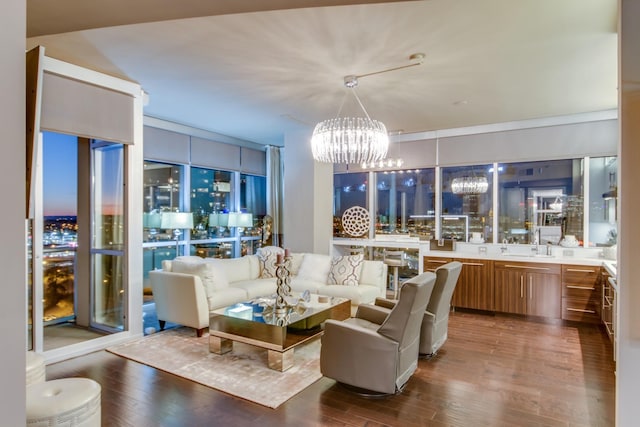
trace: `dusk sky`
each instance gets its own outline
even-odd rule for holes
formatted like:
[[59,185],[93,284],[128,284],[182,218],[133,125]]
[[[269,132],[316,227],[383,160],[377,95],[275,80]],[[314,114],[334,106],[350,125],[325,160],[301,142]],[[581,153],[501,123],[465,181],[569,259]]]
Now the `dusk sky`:
[[[43,132],[43,212],[44,216],[77,216],[77,188],[78,184],[77,167],[78,145],[76,136],[66,135],[48,132]],[[102,183],[102,213],[107,215],[116,214],[122,214],[122,205],[123,189],[121,180],[114,177],[122,175],[122,145],[116,144],[101,150],[102,168],[105,174],[102,181],[97,176],[97,181]]]
[[43,132],[43,180],[44,216],[61,216],[76,215],[77,209],[77,137],[49,132]]

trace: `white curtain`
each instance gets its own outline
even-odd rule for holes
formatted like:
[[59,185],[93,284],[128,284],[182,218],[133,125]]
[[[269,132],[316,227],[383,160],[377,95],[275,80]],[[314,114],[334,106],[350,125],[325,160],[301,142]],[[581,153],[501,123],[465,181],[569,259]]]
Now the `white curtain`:
[[284,171],[281,157],[280,148],[273,146],[267,146],[266,152],[267,174],[267,214],[271,216],[273,220],[272,231],[272,241],[274,246],[281,246],[281,240],[283,227],[282,220],[284,183],[283,178]]

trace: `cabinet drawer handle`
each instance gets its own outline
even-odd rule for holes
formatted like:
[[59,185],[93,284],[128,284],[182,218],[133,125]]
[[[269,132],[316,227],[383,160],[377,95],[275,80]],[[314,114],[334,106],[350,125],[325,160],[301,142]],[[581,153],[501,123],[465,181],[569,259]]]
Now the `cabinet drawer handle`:
[[523,276],[520,276],[520,297],[521,299],[524,298],[523,291]]
[[567,308],[567,311],[579,312],[584,313],[595,314],[595,311],[593,310],[579,309],[571,308]]
[[532,278],[533,277],[529,276],[529,299],[530,299],[534,298],[532,296]]
[[592,291],[596,289],[593,287],[587,287],[571,285],[566,285],[566,288],[575,289],[590,290]]
[[546,267],[541,267],[523,266],[513,265],[505,264],[504,267],[507,268],[527,269],[544,270],[546,271],[550,269]]
[[566,271],[569,272],[574,272],[591,273],[595,273],[595,270],[585,269],[579,269],[567,268]]
[[425,261],[435,263],[437,263],[445,264],[449,261],[437,260],[432,260],[428,259]]
[[482,263],[463,262],[462,265],[477,266],[484,266],[484,264]]

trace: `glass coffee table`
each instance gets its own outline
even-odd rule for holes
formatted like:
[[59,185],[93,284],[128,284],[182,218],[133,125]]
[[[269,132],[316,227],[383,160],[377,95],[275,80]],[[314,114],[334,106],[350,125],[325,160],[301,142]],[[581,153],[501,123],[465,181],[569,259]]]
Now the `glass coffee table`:
[[277,312],[272,308],[275,298],[265,297],[215,310],[210,313],[209,340],[209,350],[214,353],[223,354],[232,350],[234,341],[240,342],[267,349],[269,368],[283,372],[293,366],[295,347],[320,336],[323,332],[323,322],[328,319],[344,320],[350,317],[350,300],[346,298],[322,296],[311,293],[308,302],[295,297],[288,297],[289,305],[284,311]]

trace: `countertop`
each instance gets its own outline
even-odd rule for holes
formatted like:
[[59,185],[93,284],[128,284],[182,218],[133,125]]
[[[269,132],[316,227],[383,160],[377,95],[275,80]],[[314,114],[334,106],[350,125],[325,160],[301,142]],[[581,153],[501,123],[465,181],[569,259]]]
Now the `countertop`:
[[443,251],[431,250],[428,241],[421,241],[416,238],[403,238],[395,239],[389,238],[379,239],[334,238],[332,244],[339,247],[348,246],[403,248],[410,250],[419,250],[419,257],[443,257],[492,260],[500,261],[566,264],[596,266],[604,266],[615,278],[616,268],[616,261],[602,258],[602,248],[567,248],[559,246],[551,246],[551,256],[541,254],[547,250],[546,246],[539,246],[540,255],[534,254],[532,245],[522,244],[507,244],[504,255],[501,249],[505,245],[489,243],[475,244],[463,242],[456,242],[456,251]]

